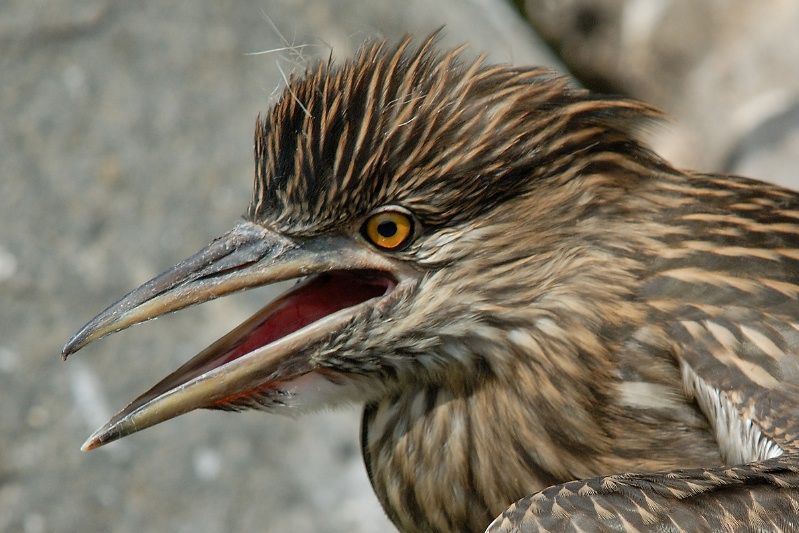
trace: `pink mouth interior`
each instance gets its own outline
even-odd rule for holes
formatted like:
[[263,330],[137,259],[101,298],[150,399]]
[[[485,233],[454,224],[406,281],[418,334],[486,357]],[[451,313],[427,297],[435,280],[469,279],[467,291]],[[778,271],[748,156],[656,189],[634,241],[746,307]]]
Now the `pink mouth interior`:
[[[396,281],[385,273],[374,271],[334,271],[312,276],[266,306],[240,326],[204,350],[157,384],[127,407],[115,419],[136,410],[159,396],[178,389],[199,377],[280,339],[336,312],[388,294],[396,288]],[[253,393],[251,388],[211,402],[204,407],[228,409],[236,406],[237,398],[247,397]],[[268,381],[257,388],[265,390],[275,385],[278,381]]]
[[214,363],[216,367],[221,366],[261,347],[267,345],[335,312],[364,302],[370,299],[388,294],[396,285],[394,281],[383,274],[369,271],[335,271],[312,277],[297,285],[263,310],[267,313],[258,319],[254,327],[245,333],[235,347]]

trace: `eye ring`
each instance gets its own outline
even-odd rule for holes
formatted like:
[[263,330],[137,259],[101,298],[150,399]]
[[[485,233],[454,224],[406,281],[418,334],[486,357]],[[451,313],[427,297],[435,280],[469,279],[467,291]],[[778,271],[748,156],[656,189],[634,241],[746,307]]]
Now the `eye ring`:
[[379,249],[397,251],[409,243],[414,235],[415,221],[411,214],[404,209],[396,206],[392,206],[377,210],[370,215],[363,224],[361,232],[365,239]]

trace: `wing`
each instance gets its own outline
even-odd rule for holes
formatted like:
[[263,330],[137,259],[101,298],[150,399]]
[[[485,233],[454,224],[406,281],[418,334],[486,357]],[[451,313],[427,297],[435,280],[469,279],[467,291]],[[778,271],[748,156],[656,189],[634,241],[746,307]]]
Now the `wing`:
[[762,311],[735,307],[728,309],[716,316],[710,316],[697,309],[686,312],[675,331],[676,340],[683,346],[681,366],[686,393],[694,397],[713,426],[723,457],[729,465],[777,457],[785,452],[796,452],[799,440],[799,325],[793,317],[768,314]]
[[651,474],[631,474],[607,476],[571,482],[550,488],[525,498],[514,504],[488,527],[487,533],[580,532],[642,532],[655,531],[666,533],[707,531],[728,532],[786,532],[799,531],[799,471],[796,457],[786,455],[779,458],[747,465]]
[[686,393],[695,399],[715,429],[717,441],[727,464],[737,464],[774,457],[785,451],[796,451],[799,443],[799,268],[799,194],[778,187],[741,178],[702,175],[691,180],[691,202],[666,215],[681,230],[661,239],[664,246],[653,254],[651,274],[642,287],[643,297],[652,304],[654,322],[671,324],[670,331],[680,363]]
[[514,504],[487,529],[491,532],[582,531],[674,531],[799,531],[799,198],[796,193],[746,179],[697,175],[692,182],[664,183],[663,206],[680,204],[679,212],[665,208],[662,222],[669,232],[657,236],[649,258],[650,274],[643,281],[641,295],[652,307],[650,322],[668,325],[687,394],[695,399],[713,427],[725,463],[734,466],[645,474],[613,475],[571,482],[546,489]]
[[675,342],[684,347],[681,364],[687,393],[693,395],[711,422],[726,462],[737,466],[643,474],[623,474],[576,481],[553,487],[520,500],[494,521],[487,532],[528,533],[541,531],[676,532],[688,531],[761,532],[799,531],[799,454],[797,450],[799,403],[796,366],[799,327],[786,318],[738,307],[727,307],[724,313],[712,317],[698,308],[686,309],[675,331]]

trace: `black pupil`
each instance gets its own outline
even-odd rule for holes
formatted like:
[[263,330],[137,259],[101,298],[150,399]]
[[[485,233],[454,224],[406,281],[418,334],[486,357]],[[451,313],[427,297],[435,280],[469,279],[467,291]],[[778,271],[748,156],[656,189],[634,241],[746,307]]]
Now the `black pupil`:
[[384,221],[379,223],[377,227],[377,231],[382,237],[386,238],[390,238],[396,235],[398,231],[398,228],[395,222],[389,221]]

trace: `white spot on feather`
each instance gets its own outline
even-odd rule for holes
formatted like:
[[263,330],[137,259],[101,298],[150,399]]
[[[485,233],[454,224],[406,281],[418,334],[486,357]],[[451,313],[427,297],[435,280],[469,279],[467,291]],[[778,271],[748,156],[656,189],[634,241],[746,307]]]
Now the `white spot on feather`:
[[661,384],[646,382],[622,382],[620,386],[621,400],[625,405],[636,408],[665,409],[678,408],[680,403],[680,399],[674,390]]
[[535,341],[529,333],[523,329],[514,329],[508,332],[507,337],[510,342],[524,349],[529,349],[535,346]]
[[536,320],[535,325],[539,330],[548,335],[555,338],[560,338],[565,335],[562,329],[554,320],[548,318],[543,318]]

